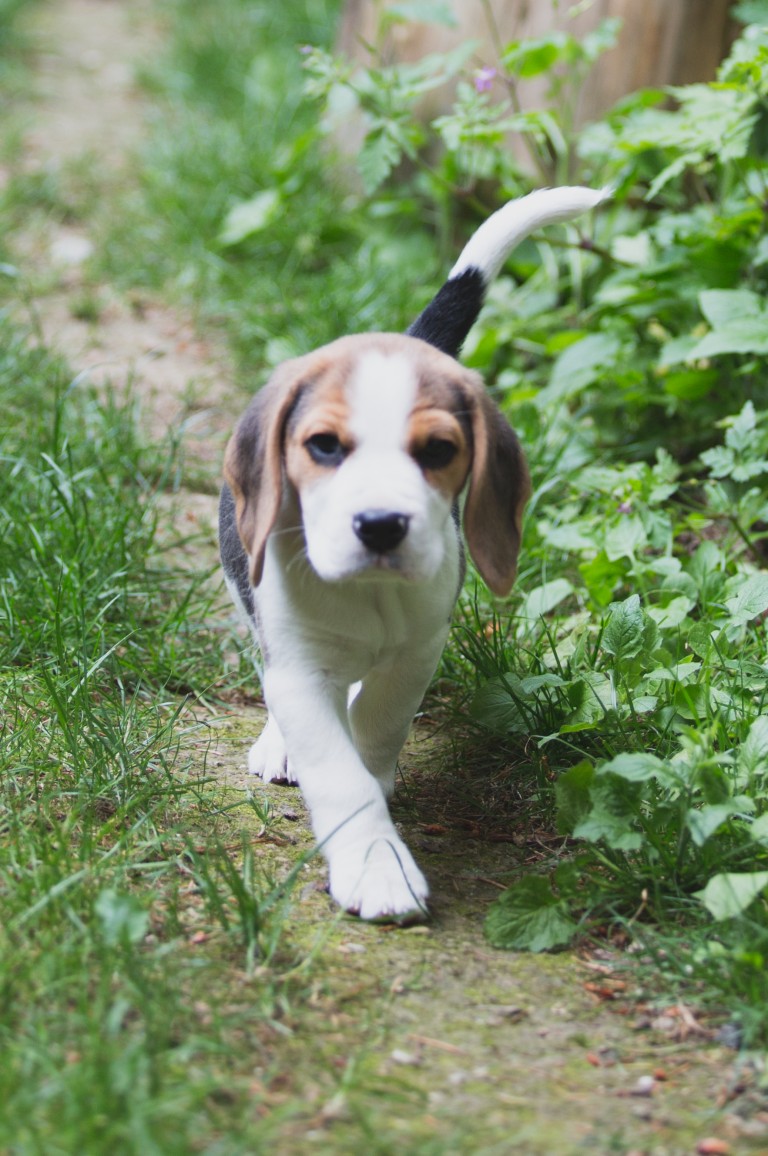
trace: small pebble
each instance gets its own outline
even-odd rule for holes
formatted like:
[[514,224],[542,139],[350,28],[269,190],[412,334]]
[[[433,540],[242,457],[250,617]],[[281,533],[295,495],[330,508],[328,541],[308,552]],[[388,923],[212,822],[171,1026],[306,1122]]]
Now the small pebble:
[[656,1081],[652,1075],[640,1076],[632,1090],[632,1095],[642,1097],[650,1097],[653,1093]]
[[50,255],[53,262],[60,265],[75,266],[82,264],[93,254],[93,244],[87,237],[72,233],[65,233],[54,240],[50,247]]

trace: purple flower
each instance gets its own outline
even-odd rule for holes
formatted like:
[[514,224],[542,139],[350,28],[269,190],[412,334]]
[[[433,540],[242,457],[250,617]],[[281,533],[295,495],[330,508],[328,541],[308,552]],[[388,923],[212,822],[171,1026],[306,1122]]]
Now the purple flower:
[[492,88],[492,83],[497,74],[497,70],[493,67],[485,66],[477,71],[474,81],[474,87],[478,93],[488,92]]

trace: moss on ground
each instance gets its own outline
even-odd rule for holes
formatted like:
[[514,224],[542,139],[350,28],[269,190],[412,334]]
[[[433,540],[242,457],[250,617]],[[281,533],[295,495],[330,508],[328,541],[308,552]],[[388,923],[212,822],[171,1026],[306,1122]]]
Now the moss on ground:
[[[453,831],[430,836],[429,796],[438,790],[434,767],[441,764],[448,785],[456,775],[444,740],[418,730],[403,759],[403,782],[393,810],[429,877],[435,898],[432,923],[407,929],[365,925],[337,912],[324,889],[324,866],[318,856],[309,859],[297,880],[286,919],[282,951],[299,965],[284,978],[285,1010],[279,1026],[266,1041],[255,1073],[269,1132],[282,1153],[358,1153],[363,1140],[374,1152],[491,1154],[517,1150],[532,1154],[599,1152],[690,1153],[717,1125],[717,1098],[730,1054],[704,1044],[697,1034],[683,1040],[654,1025],[646,996],[600,980],[611,966],[572,952],[540,956],[495,951],[483,940],[483,919],[500,877],[514,867],[514,847]],[[220,722],[209,767],[229,799],[248,791],[270,802],[270,820],[261,824],[249,807],[229,812],[231,822],[252,833],[265,876],[285,874],[313,847],[299,792],[253,782],[245,767],[246,748],[264,721],[262,710],[241,708]],[[757,1150],[742,1135],[740,1151]]]

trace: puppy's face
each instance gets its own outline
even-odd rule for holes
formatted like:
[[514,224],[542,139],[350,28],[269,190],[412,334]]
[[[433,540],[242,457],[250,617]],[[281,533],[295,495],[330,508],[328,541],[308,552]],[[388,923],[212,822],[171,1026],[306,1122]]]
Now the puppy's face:
[[528,473],[517,439],[485,392],[481,380],[451,358],[416,338],[387,334],[346,337],[293,362],[285,363],[257,396],[229,442],[224,472],[236,499],[240,537],[251,560],[251,582],[259,584],[266,541],[277,520],[287,486],[294,490],[299,502],[308,560],[321,579],[331,582],[354,577],[428,581],[439,572],[455,531],[450,524],[452,508],[470,476],[464,523],[469,549],[483,577],[494,592],[507,593],[514,576],[523,507],[529,492]]
[[358,355],[323,367],[302,389],[286,426],[285,461],[287,476],[299,495],[308,557],[317,574],[327,582],[355,576],[394,576],[417,581],[433,578],[443,562],[446,540],[444,531],[453,505],[468,476],[472,453],[471,428],[465,396],[453,374],[446,376],[423,349],[418,358],[400,348],[367,347],[354,352]]

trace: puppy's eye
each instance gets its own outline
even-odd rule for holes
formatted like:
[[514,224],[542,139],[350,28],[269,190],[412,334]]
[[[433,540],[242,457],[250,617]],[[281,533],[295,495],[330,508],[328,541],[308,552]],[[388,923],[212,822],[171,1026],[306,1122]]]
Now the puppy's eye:
[[304,444],[312,460],[321,466],[333,467],[341,464],[348,452],[334,433],[318,433],[308,438]]
[[414,459],[423,469],[436,470],[447,467],[454,460],[459,448],[452,442],[446,439],[434,437],[430,439],[413,454]]

